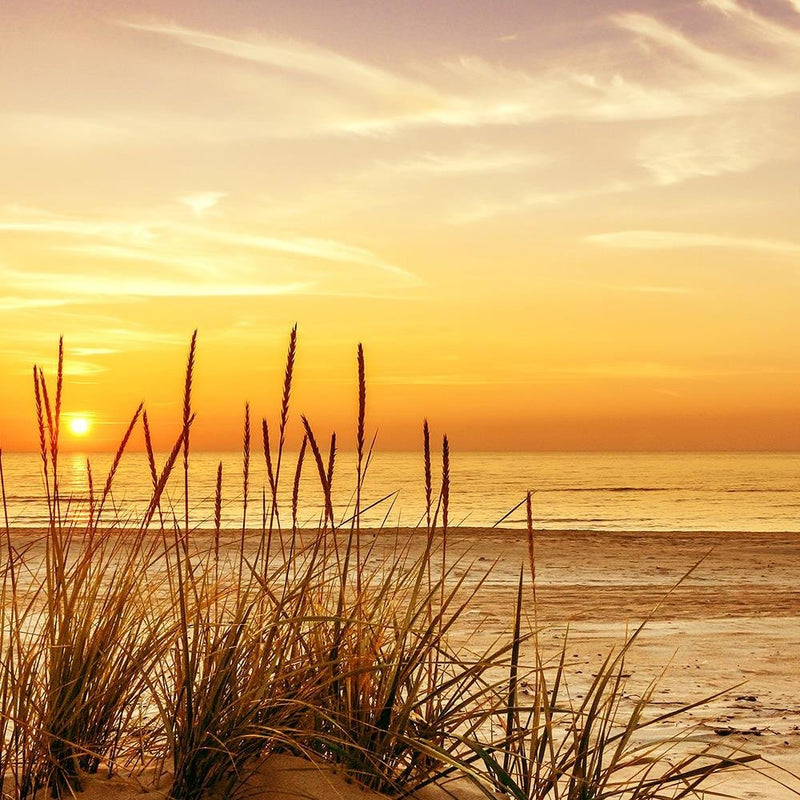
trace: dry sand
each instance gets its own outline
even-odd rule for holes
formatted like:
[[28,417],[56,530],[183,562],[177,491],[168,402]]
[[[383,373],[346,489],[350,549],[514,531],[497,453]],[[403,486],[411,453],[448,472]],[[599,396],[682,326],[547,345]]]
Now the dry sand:
[[[580,693],[580,675],[590,676],[605,654],[662,601],[626,662],[632,675],[627,689],[633,696],[665,668],[654,698],[663,711],[730,689],[724,696],[702,705],[680,720],[668,722],[660,733],[669,734],[696,726],[692,735],[701,741],[723,742],[760,755],[800,775],[800,535],[788,533],[643,533],[545,532],[536,535],[538,619],[546,628],[540,640],[555,653],[563,644],[565,627],[569,623],[568,655],[573,667],[574,693]],[[474,563],[469,580],[476,579],[481,568],[497,562],[457,635],[485,639],[509,630],[519,566],[526,558],[526,541],[522,532],[457,528],[448,539],[449,556]],[[289,759],[273,760],[264,774],[250,786],[252,797],[366,798],[366,794],[338,775]],[[719,780],[718,788],[744,800],[784,800],[797,794],[747,770]],[[85,798],[160,797],[162,792],[144,793],[139,784],[95,779]],[[374,539],[376,560],[394,545],[395,533],[380,532]],[[702,556],[706,557],[684,583],[667,596],[670,589]],[[786,778],[787,783],[800,791],[800,779]]]
[[[628,662],[632,674],[629,690],[634,693],[668,667],[656,691],[656,701],[667,710],[729,689],[733,690],[669,725],[675,730],[697,724],[696,737],[742,747],[800,775],[800,536],[792,533],[633,533],[551,532],[537,534],[538,621],[549,626],[555,648],[561,645],[565,623],[569,622],[569,656],[577,663],[585,663],[588,673],[603,655],[662,601],[635,646]],[[475,607],[486,611],[489,626],[498,630],[509,624],[496,611],[509,608],[515,572],[526,551],[524,537],[510,532],[460,531],[454,538],[463,549],[490,553],[500,561]],[[749,771],[728,777],[720,786],[742,800],[777,800],[798,795]],[[705,555],[705,559],[684,583],[667,596],[681,577]],[[788,780],[799,791],[800,779]]]

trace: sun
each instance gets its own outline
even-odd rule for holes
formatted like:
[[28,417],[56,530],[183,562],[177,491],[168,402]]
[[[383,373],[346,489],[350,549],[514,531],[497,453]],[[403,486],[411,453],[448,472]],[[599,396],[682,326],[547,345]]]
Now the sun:
[[88,417],[78,415],[80,416],[73,416],[68,423],[70,432],[74,435],[78,436],[82,436],[87,434],[90,428],[90,421]]

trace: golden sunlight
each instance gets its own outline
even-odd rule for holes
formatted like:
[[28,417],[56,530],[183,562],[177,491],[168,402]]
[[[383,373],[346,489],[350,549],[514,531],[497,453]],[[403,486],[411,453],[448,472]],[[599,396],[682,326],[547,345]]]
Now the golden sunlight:
[[82,415],[76,415],[69,419],[68,425],[70,433],[76,436],[83,436],[87,434],[91,427],[90,419],[86,416]]
[[276,787],[289,800],[543,800],[579,797],[800,799],[800,482],[800,0],[290,0],[0,0],[0,800],[274,798]]

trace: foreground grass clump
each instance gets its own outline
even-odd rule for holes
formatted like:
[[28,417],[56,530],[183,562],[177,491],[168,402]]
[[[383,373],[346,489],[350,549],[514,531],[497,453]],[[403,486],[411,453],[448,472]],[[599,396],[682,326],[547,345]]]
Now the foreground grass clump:
[[[21,546],[8,520],[0,451],[0,480],[5,518],[0,617],[0,769],[5,797],[24,800],[43,792],[61,798],[81,792],[85,775],[100,771],[156,774],[171,800],[193,800],[238,789],[271,753],[288,753],[335,764],[363,785],[387,794],[406,795],[430,783],[461,776],[492,796],[499,791],[518,800],[697,797],[707,779],[752,758],[718,753],[680,739],[642,739],[642,732],[665,717],[649,713],[650,692],[631,707],[624,702],[623,660],[638,630],[618,655],[610,655],[579,705],[569,698],[564,655],[548,660],[539,645],[535,595],[534,533],[528,496],[529,578],[522,569],[507,638],[484,649],[454,645],[453,633],[490,571],[466,584],[471,565],[448,560],[449,508],[449,445],[443,438],[441,485],[435,492],[429,428],[424,424],[422,465],[428,506],[423,523],[409,541],[379,555],[361,531],[362,493],[372,454],[366,435],[366,389],[363,350],[358,348],[357,466],[352,509],[335,509],[336,436],[324,452],[308,419],[302,417],[302,445],[292,470],[291,499],[285,508],[280,501],[296,342],[292,330],[276,433],[263,418],[261,436],[267,476],[258,530],[248,528],[252,435],[249,405],[245,409],[241,473],[242,525],[235,537],[221,526],[224,486],[222,464],[217,472],[214,520],[209,530],[197,531],[190,524],[192,393],[197,338],[190,343],[179,432],[163,464],[157,464],[146,411],[140,406],[133,415],[99,492],[87,461],[88,495],[82,505],[62,496],[59,484],[59,432],[62,398],[63,350],[60,345],[54,395],[41,370],[34,368],[34,398],[49,524],[45,532]],[[139,519],[109,514],[117,470],[133,435],[141,431],[153,487],[149,505]],[[305,470],[316,476],[323,512],[313,531],[298,526],[298,490]],[[183,509],[171,506],[166,487],[182,478]],[[518,690],[522,680],[534,689],[522,703]],[[530,630],[523,630],[528,608],[534,612]]]

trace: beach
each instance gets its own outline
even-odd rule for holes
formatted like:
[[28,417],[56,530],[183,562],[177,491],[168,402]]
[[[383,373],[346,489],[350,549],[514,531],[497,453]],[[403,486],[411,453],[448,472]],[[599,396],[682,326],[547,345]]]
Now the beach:
[[[800,698],[796,666],[800,661],[800,593],[796,584],[800,571],[800,542],[794,533],[640,533],[548,532],[536,534],[537,600],[540,625],[548,626],[555,651],[560,645],[565,625],[569,624],[570,658],[587,666],[587,671],[640,622],[650,617],[627,661],[631,675],[630,692],[635,693],[665,670],[655,691],[655,702],[665,709],[720,693],[725,694],[664,725],[667,729],[697,724],[696,736],[707,742],[724,741],[760,755],[793,772],[800,773]],[[480,600],[491,627],[498,630],[508,623],[497,614],[497,608],[508,608],[518,565],[527,555],[524,537],[485,531],[453,534],[454,545],[473,552],[497,548],[499,564]],[[722,785],[735,797],[768,799],[797,796],[750,772],[730,775]],[[695,570],[675,589],[677,582],[696,564]]]
[[[694,744],[708,743],[757,754],[777,766],[762,765],[765,771],[780,778],[780,768],[800,774],[800,710],[796,666],[800,661],[800,590],[800,541],[795,533],[741,533],[593,532],[569,531],[535,533],[537,634],[542,652],[555,658],[565,643],[571,694],[576,700],[607,655],[646,621],[625,661],[626,697],[634,700],[657,678],[649,713],[661,714],[690,703],[699,702],[690,712],[655,724],[648,734],[656,738],[680,733]],[[447,559],[453,567],[451,581],[463,577],[466,589],[483,582],[451,633],[454,641],[477,651],[510,632],[520,567],[526,572],[526,592],[530,592],[527,540],[521,531],[483,528],[456,528],[448,532]],[[292,759],[274,757],[249,785],[254,797],[274,797],[272,771],[280,771],[282,793],[329,797],[333,788],[347,797],[363,797],[362,790],[325,768],[310,767]],[[711,783],[741,800],[782,800],[797,795],[751,770],[735,770]],[[361,531],[366,560],[378,565],[407,546],[409,557],[422,550],[425,536],[419,531]],[[112,780],[117,797],[143,791],[140,781]],[[109,783],[96,776],[90,784],[87,798],[111,796]],[[237,534],[225,533],[222,548],[234,553],[240,542]],[[14,531],[16,543],[39,538],[37,531]],[[261,532],[246,535],[246,548],[255,548]],[[207,533],[199,530],[192,536],[201,548]],[[786,783],[798,790],[800,780],[784,777]],[[460,785],[456,790],[470,794],[474,789]],[[527,624],[533,624],[530,603]]]

